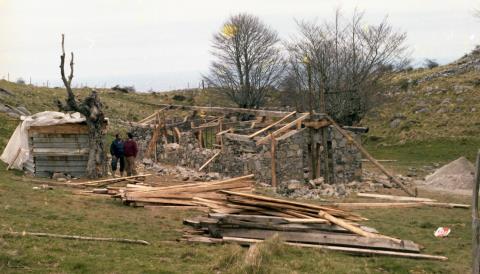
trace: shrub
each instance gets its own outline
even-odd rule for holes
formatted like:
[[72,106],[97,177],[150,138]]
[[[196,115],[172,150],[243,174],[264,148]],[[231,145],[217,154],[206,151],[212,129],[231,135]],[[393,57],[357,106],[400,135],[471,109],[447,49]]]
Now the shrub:
[[402,91],[407,91],[409,87],[409,80],[407,79],[403,79],[399,81],[399,86]]
[[172,98],[173,100],[178,101],[183,101],[187,98],[185,96],[181,95],[174,95]]
[[439,66],[438,62],[437,61],[433,59],[428,59],[427,57],[424,62],[424,66],[429,69],[431,69]]
[[136,91],[134,86],[124,86],[116,85],[110,89],[113,89],[111,90],[119,91],[125,93],[135,92]]
[[20,79],[19,77],[16,81],[17,84],[25,85],[26,83],[24,79],[20,77]]

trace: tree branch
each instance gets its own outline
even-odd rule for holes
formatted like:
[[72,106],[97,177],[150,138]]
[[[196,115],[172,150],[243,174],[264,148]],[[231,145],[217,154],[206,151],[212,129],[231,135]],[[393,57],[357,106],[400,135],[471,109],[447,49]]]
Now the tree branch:
[[62,49],[62,53],[60,57],[61,59],[60,65],[61,77],[67,91],[67,105],[63,106],[62,110],[67,111],[78,111],[78,106],[73,92],[71,87],[71,83],[73,78],[73,66],[74,68],[73,58],[74,56],[72,51],[71,56],[70,68],[71,68],[70,74],[67,81],[64,68],[65,64],[65,59],[64,38],[64,34],[62,34],[62,40],[61,45]]

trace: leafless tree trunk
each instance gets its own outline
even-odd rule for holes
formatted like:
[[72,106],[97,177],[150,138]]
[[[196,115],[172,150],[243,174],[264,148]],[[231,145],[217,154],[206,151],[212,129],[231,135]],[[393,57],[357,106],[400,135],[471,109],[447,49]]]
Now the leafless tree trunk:
[[[320,24],[313,22],[298,22],[300,34],[291,42],[286,44],[289,55],[289,67],[292,75],[296,75],[298,84],[306,91],[305,78],[306,72],[302,62],[306,57],[310,60],[313,71],[316,98],[315,106],[316,110],[324,109],[319,102],[326,102],[326,112],[343,124],[352,124],[358,122],[367,111],[378,88],[380,78],[393,69],[402,67],[406,59],[406,48],[404,44],[407,34],[395,32],[386,20],[377,25],[368,25],[364,23],[363,13],[355,12],[350,20],[343,20],[341,11],[337,10],[333,23],[327,22]],[[325,100],[321,100],[324,95]]]
[[268,90],[274,89],[278,85],[285,66],[278,45],[279,40],[276,32],[272,30],[261,22],[257,17],[247,14],[239,14],[229,18],[222,28],[223,30],[213,36],[213,47],[212,54],[217,58],[211,65],[210,72],[204,78],[208,85],[224,92],[240,107],[245,108],[257,108],[264,104],[265,96]]
[[71,83],[73,78],[74,68],[74,56],[73,52],[71,53],[70,68],[70,73],[67,79],[64,68],[65,64],[64,36],[62,33],[62,52],[60,66],[61,77],[67,92],[67,97],[65,103],[63,103],[59,100],[57,100],[57,105],[61,111],[74,111],[83,114],[86,118],[86,122],[89,129],[89,153],[86,173],[88,178],[98,178],[104,176],[106,173],[106,160],[104,148],[104,141],[106,125],[106,121],[103,111],[103,106],[96,91],[92,90],[91,94],[81,102],[78,102],[71,87]]

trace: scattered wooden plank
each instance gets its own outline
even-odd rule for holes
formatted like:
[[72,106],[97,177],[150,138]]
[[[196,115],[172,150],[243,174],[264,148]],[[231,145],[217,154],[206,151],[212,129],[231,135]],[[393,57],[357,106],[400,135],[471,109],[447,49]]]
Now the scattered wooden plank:
[[49,237],[67,239],[81,240],[96,241],[106,241],[115,242],[130,243],[135,244],[150,245],[150,243],[146,241],[142,240],[131,239],[115,238],[108,238],[92,237],[72,235],[67,235],[47,233],[25,232],[27,231],[20,232],[16,232],[10,231],[8,232],[4,232],[3,234],[15,236],[30,236],[45,237]]
[[201,171],[207,166],[220,155],[221,151],[221,150],[216,153],[208,160],[200,167],[198,171]]
[[374,198],[379,199],[390,200],[408,202],[436,202],[436,200],[428,198],[414,197],[402,196],[386,195],[382,194],[364,193],[357,193],[357,197]]
[[420,250],[419,246],[410,241],[395,242],[387,238],[370,238],[354,235],[342,233],[333,233],[317,231],[313,233],[306,232],[282,231],[255,229],[231,228],[220,228],[217,232],[223,237],[249,238],[258,239],[267,239],[277,234],[281,238],[288,242],[335,245],[354,247],[366,247],[378,249],[398,251],[405,251],[418,253]]
[[[345,252],[355,254],[375,255],[379,255],[399,257],[417,259],[439,260],[444,261],[449,259],[444,256],[403,252],[393,251],[377,250],[362,248],[342,247],[338,246],[324,245],[318,245],[297,243],[285,242],[286,245],[301,247],[315,248],[320,249]],[[229,237],[223,237],[223,242],[229,242],[248,245],[261,242],[264,240]]]
[[[381,159],[376,159],[377,162],[397,162],[397,160]],[[370,160],[368,159],[363,159],[360,161],[365,162],[370,162]]]
[[345,215],[350,215],[355,216],[355,214],[348,213],[342,210],[338,209],[329,208],[329,207],[310,204],[292,201],[288,200],[278,199],[270,197],[251,194],[231,191],[224,190],[220,191],[220,192],[232,195],[244,197],[268,202],[272,202],[280,204],[291,205],[299,207],[302,207],[307,209],[322,210],[328,211],[330,214]]
[[377,234],[365,231],[364,230],[349,223],[341,219],[335,217],[331,215],[324,211],[320,211],[318,215],[322,218],[328,220],[328,221],[354,233],[367,238],[382,238],[386,237],[380,234]]
[[132,176],[122,177],[107,179],[97,180],[93,181],[81,182],[77,184],[88,185],[86,186],[90,185],[103,186],[113,183],[124,181],[127,179],[134,179],[143,178],[153,175],[151,174],[145,174],[141,175],[136,175]]
[[459,208],[466,209],[470,208],[470,205],[464,204],[449,203],[431,202],[419,202],[422,204],[429,206],[436,207],[453,208]]
[[383,209],[394,208],[405,208],[420,207],[424,206],[424,204],[417,202],[407,202],[403,203],[333,203],[332,206],[334,206],[338,207],[342,209],[346,209],[350,210],[355,209],[380,209],[385,208]]

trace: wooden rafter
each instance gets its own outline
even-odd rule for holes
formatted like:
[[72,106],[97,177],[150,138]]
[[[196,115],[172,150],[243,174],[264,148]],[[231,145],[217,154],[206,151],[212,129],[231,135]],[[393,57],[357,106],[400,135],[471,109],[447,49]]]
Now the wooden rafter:
[[253,138],[258,135],[270,129],[276,125],[284,121],[297,113],[296,112],[295,110],[294,112],[292,112],[275,122],[254,133],[253,132],[250,136],[249,134],[249,138]]
[[213,161],[220,155],[221,151],[219,151],[216,153],[208,160],[200,167],[198,171],[201,171]]
[[163,108],[154,112],[154,113],[139,121],[138,123],[143,124],[150,122],[153,120],[155,120],[158,114],[168,109],[170,107],[166,107],[164,108]]
[[[273,137],[277,137],[278,136],[297,124],[297,122],[302,121],[307,118],[308,118],[310,114],[308,113],[304,113],[303,115],[293,121],[290,122],[281,128],[277,130],[272,133]],[[257,141],[257,145],[260,145],[268,143],[271,137],[269,136],[267,136]]]
[[161,104],[157,104],[157,106],[164,107],[180,109],[187,109],[207,112],[228,114],[233,113],[242,113],[251,114],[256,116],[275,117],[283,117],[289,114],[289,112],[281,111],[264,110],[256,109],[235,108],[223,107],[213,107],[195,106],[173,105]]

